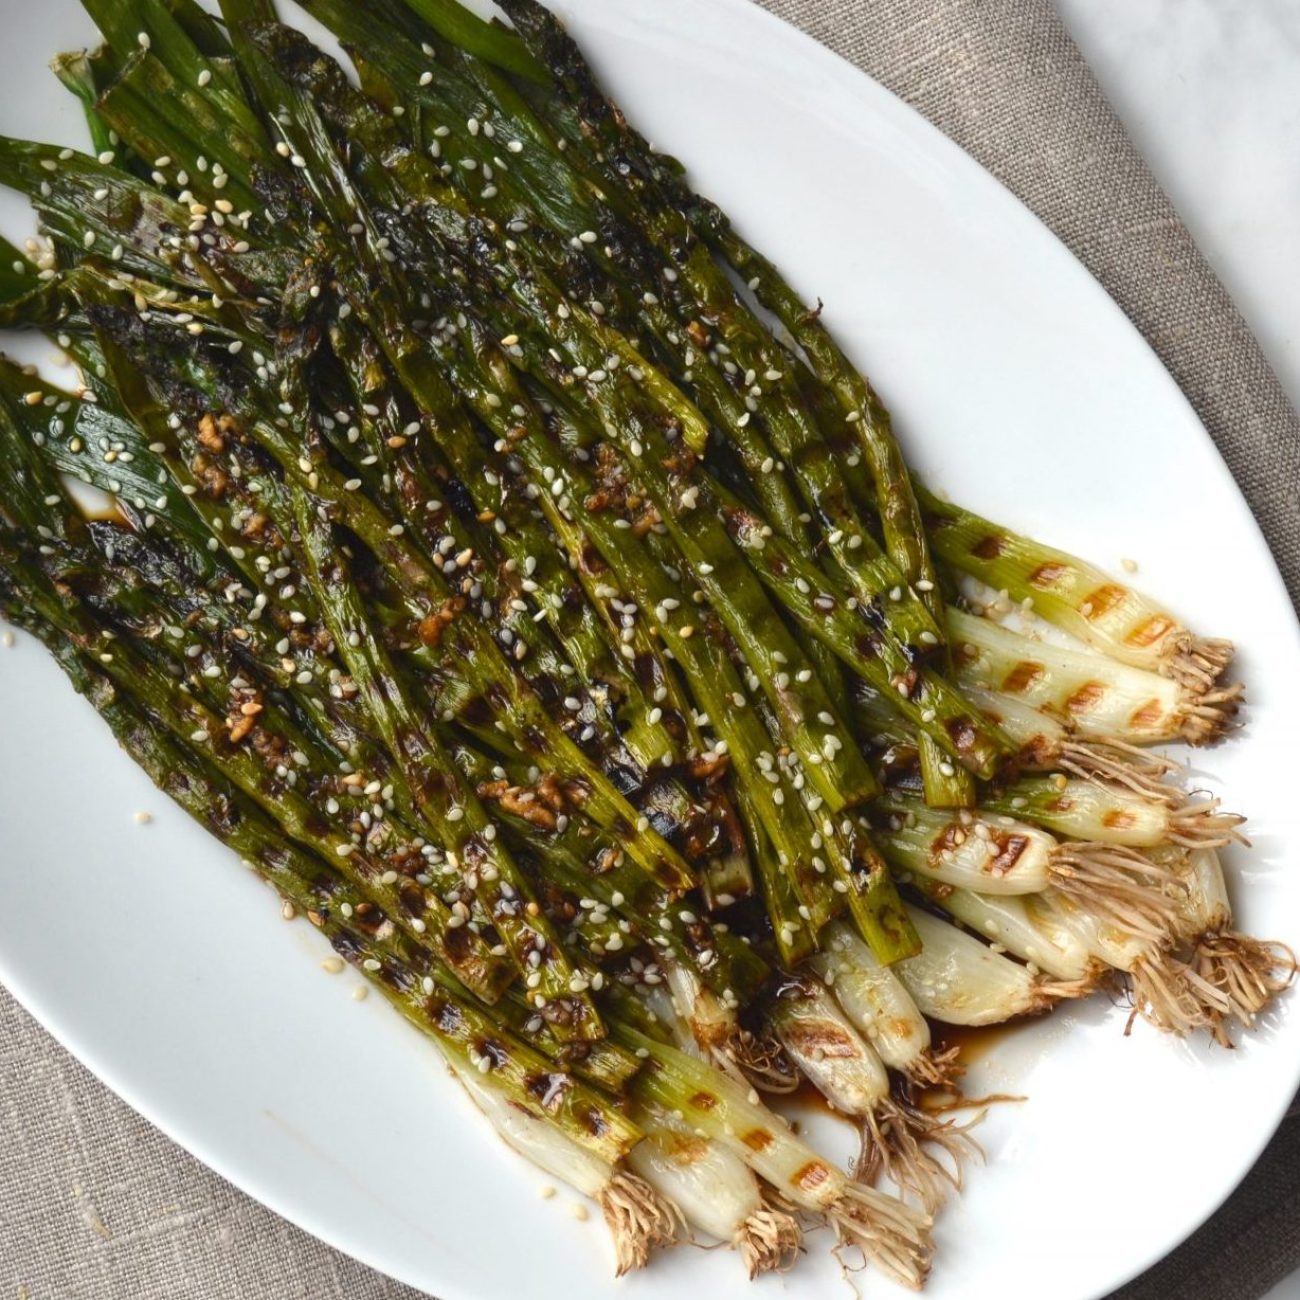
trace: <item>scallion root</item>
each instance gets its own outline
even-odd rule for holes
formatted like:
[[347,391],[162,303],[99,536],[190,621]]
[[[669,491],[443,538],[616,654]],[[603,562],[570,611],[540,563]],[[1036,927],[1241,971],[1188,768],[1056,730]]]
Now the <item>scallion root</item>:
[[1205,799],[1187,803],[1171,812],[1169,823],[1169,839],[1172,843],[1189,848],[1222,848],[1234,842],[1245,844],[1250,843],[1237,829],[1246,819],[1238,814],[1220,812],[1218,799]]
[[960,1059],[960,1047],[955,1045],[942,1050],[928,1049],[918,1055],[907,1067],[906,1076],[910,1083],[918,1088],[926,1090],[955,1090],[958,1081],[965,1073],[965,1068]]
[[773,1036],[743,1030],[732,1037],[729,1046],[729,1056],[747,1082],[760,1091],[779,1095],[794,1091],[799,1085],[800,1073],[784,1048]]
[[[984,1153],[976,1141],[969,1136],[969,1129],[979,1122],[982,1114],[962,1123],[932,1116],[903,1102],[890,1098],[879,1103],[862,1123],[862,1145],[854,1170],[855,1178],[872,1185],[882,1176],[890,1178],[900,1191],[914,1195],[929,1215],[940,1209],[951,1190],[961,1191],[963,1162]],[[938,1157],[939,1153],[948,1156],[948,1163]]]
[[1053,882],[1061,893],[1076,900],[1094,916],[1131,935],[1162,943],[1174,930],[1177,922],[1177,892],[1186,892],[1178,873],[1127,847],[1094,842],[1067,842],[1058,847],[1052,854]]
[[802,1230],[796,1218],[791,1214],[771,1206],[765,1206],[750,1215],[733,1238],[732,1247],[739,1251],[751,1281],[762,1273],[788,1270],[797,1260],[802,1248]]
[[1201,935],[1194,948],[1190,964],[1199,976],[1229,999],[1239,1020],[1247,1025],[1265,1009],[1274,998],[1294,982],[1300,969],[1295,952],[1281,942],[1260,940],[1232,931],[1218,931]]
[[1165,779],[1178,765],[1161,755],[1118,740],[1092,740],[1068,740],[1062,743],[1056,761],[1061,769],[1081,778],[1104,780],[1120,786],[1143,798],[1173,806],[1183,798],[1182,791]]
[[849,1183],[827,1210],[826,1214],[842,1246],[855,1247],[868,1259],[901,1284],[919,1290],[928,1275],[933,1253],[930,1216],[897,1198],[860,1183]]
[[1165,951],[1155,949],[1135,961],[1126,973],[1133,1008],[1124,1033],[1129,1034],[1136,1019],[1140,1018],[1162,1031],[1184,1038],[1199,1029],[1207,1029],[1218,1041],[1224,1041],[1224,1021],[1234,1011],[1229,997],[1190,966]]
[[1189,634],[1181,641],[1169,663],[1169,674],[1188,690],[1201,694],[1208,692],[1222,675],[1234,654],[1234,645],[1229,639],[1195,638]]
[[620,1169],[597,1194],[597,1199],[614,1242],[616,1259],[616,1277],[644,1267],[654,1246],[673,1244],[683,1220],[680,1211],[636,1175]]
[[1235,719],[1244,691],[1244,685],[1237,683],[1228,686],[1191,694],[1181,707],[1181,738],[1192,746],[1206,746],[1222,738],[1235,724]]
[[1037,990],[1046,1002],[1053,1004],[1060,1001],[1079,999],[1089,997],[1097,990],[1104,968],[1100,968],[1097,972],[1075,980],[1040,978],[1037,984]]

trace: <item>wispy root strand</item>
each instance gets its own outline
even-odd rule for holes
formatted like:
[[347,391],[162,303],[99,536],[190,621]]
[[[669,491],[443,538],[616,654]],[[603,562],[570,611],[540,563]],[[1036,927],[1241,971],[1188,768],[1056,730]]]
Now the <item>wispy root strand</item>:
[[1179,766],[1164,756],[1118,740],[1099,739],[1095,740],[1067,740],[1061,745],[1056,764],[1067,773],[1086,779],[1102,780],[1122,787],[1143,798],[1170,806],[1177,804],[1184,796],[1181,790],[1166,779]]
[[1295,952],[1281,942],[1260,940],[1234,931],[1217,931],[1201,935],[1195,945],[1190,963],[1198,976],[1229,999],[1237,1020],[1248,1026],[1279,995],[1293,984],[1300,970]]
[[1235,726],[1235,719],[1244,695],[1244,684],[1236,683],[1198,693],[1191,692],[1181,707],[1181,738],[1192,746],[1205,746],[1216,742]]
[[802,1229],[793,1215],[771,1206],[764,1206],[750,1215],[733,1238],[732,1245],[740,1254],[751,1280],[764,1273],[776,1271],[786,1272],[797,1260],[802,1248]]
[[873,1186],[882,1177],[888,1177],[903,1193],[914,1195],[929,1215],[934,1213],[943,1205],[950,1191],[961,1190],[964,1162],[984,1153],[968,1131],[984,1117],[982,1112],[962,1124],[927,1114],[901,1101],[889,1098],[878,1104],[870,1116],[862,1121],[860,1152],[853,1173],[858,1180]]
[[1187,891],[1177,872],[1126,847],[1094,842],[1066,842],[1053,851],[1051,865],[1054,883],[1061,893],[1070,896],[1096,916],[1128,934],[1158,942],[1170,935],[1176,924],[1179,897]]
[[953,1045],[941,1050],[927,1049],[906,1069],[907,1080],[918,1089],[953,1090],[966,1071],[961,1059],[960,1045]]
[[1234,643],[1228,639],[1196,638],[1188,634],[1181,642],[1169,663],[1169,674],[1190,691],[1201,693],[1209,691],[1223,674],[1235,651]]
[[728,1046],[728,1054],[733,1065],[750,1085],[765,1093],[782,1094],[792,1092],[798,1087],[801,1076],[793,1061],[780,1043],[774,1038],[767,1035],[758,1035],[742,1030],[731,1037]]
[[860,1183],[849,1183],[826,1212],[841,1245],[856,1248],[868,1259],[901,1284],[919,1290],[929,1273],[933,1252],[930,1230],[933,1221],[930,1216],[895,1197]]
[[1218,799],[1202,799],[1186,803],[1170,814],[1169,838],[1172,843],[1189,848],[1220,848],[1236,842],[1247,846],[1250,842],[1237,829],[1246,819],[1238,814],[1220,811]]
[[1131,1032],[1134,1023],[1139,1017],[1163,1032],[1185,1037],[1198,1030],[1205,1029],[1222,1042],[1225,1019],[1233,1013],[1232,1003],[1226,993],[1216,988],[1193,968],[1164,951],[1154,950],[1138,960],[1126,975],[1133,1009],[1125,1029],[1126,1035]]
[[1039,996],[1047,1004],[1053,1005],[1058,1002],[1089,997],[1097,990],[1101,974],[1100,969],[1075,980],[1054,979],[1040,976],[1035,987]]
[[619,1170],[598,1194],[597,1200],[614,1242],[616,1261],[616,1277],[645,1266],[652,1250],[657,1246],[673,1244],[684,1221],[680,1210],[633,1173]]

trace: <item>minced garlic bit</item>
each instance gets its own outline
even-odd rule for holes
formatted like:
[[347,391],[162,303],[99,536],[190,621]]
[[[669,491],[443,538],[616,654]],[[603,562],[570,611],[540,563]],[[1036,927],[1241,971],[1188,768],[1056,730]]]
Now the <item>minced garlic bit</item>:
[[135,812],[133,816],[134,820],[137,824],[144,825],[150,824],[153,820],[153,816],[150,812],[141,810]]
[[335,974],[341,973],[345,967],[345,962],[340,958],[335,955],[325,959],[320,963],[321,967],[326,973]]

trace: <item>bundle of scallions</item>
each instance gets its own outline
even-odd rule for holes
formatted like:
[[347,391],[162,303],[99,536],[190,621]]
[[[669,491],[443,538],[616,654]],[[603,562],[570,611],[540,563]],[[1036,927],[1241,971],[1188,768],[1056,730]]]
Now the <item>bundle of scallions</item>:
[[[932,1022],[977,1026],[1035,1013],[1103,986],[1126,990],[1134,1015],[1175,1033],[1248,1026],[1295,972],[1289,953],[1235,932],[1217,850],[1239,838],[1238,818],[1183,790],[1156,744],[1213,742],[1232,724],[1240,689],[1222,679],[1231,652],[1099,570],[932,495],[910,474],[878,396],[779,271],[626,122],[558,23],[533,0],[501,0],[507,22],[486,22],[451,0],[303,0],[351,57],[355,78],[258,0],[222,0],[220,18],[190,0],[83,0],[105,43],[53,63],[86,112],[89,152],[0,138],[0,180],[31,198],[42,232],[0,264],[0,326],[43,330],[81,370],[72,391],[0,362],[0,599],[5,616],[41,639],[158,786],[232,848],[434,1043],[494,1128],[529,1160],[600,1202],[623,1272],[689,1232],[732,1244],[751,1274],[791,1264],[812,1219],[894,1277],[919,1286],[930,1264],[930,1221],[975,1143],[926,1097],[957,1092],[960,1061],[931,1036]],[[761,1100],[804,1079],[859,1130],[861,1156],[846,1174]],[[111,496],[113,512],[89,509],[81,483]]]

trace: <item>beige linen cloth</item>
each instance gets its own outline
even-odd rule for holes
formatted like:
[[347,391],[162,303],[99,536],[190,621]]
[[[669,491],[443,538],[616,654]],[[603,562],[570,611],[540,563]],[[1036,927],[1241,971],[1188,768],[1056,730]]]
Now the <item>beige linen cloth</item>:
[[[1251,335],[1117,121],[1048,0],[763,0],[771,10],[812,33],[907,100],[1005,182],[1073,249],[1149,339],[1204,420],[1265,529],[1294,598],[1300,598],[1300,424]],[[157,1133],[74,1062],[0,990],[0,1297],[4,1300],[295,1300],[418,1300],[417,1293],[380,1276],[309,1237],[241,1194]],[[1251,1300],[1300,1265],[1300,1115],[1295,1115],[1226,1208],[1181,1249],[1121,1293],[1115,1300]]]

